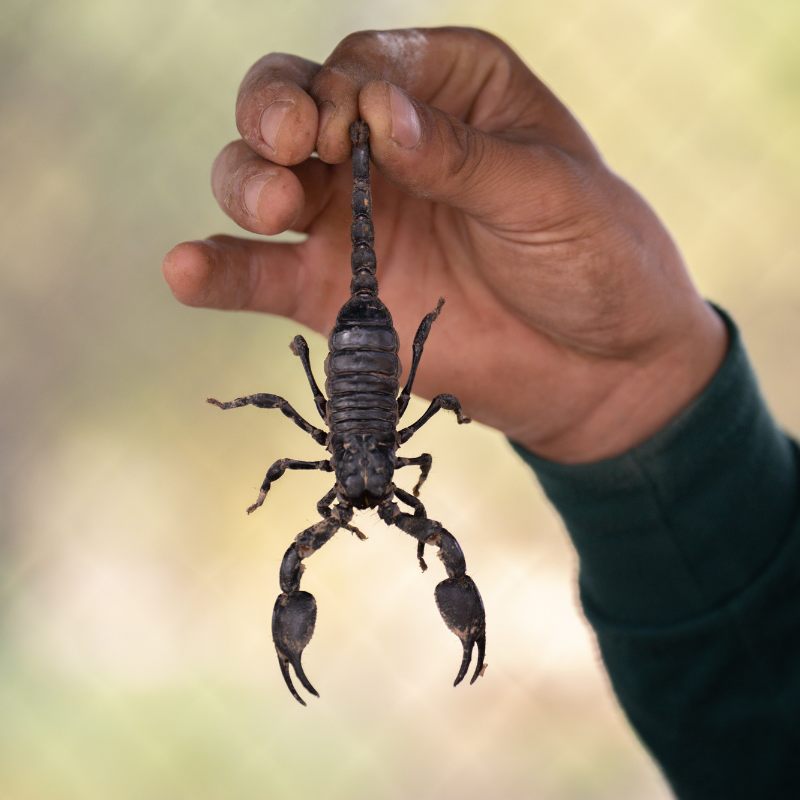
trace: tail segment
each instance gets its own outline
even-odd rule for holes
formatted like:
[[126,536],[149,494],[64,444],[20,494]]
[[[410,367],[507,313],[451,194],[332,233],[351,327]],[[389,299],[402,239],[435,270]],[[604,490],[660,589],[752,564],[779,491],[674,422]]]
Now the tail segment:
[[351,238],[353,250],[351,258],[351,265],[353,277],[351,283],[351,295],[362,294],[377,295],[378,287],[376,276],[376,258],[374,250],[374,230],[372,220],[372,200],[370,188],[369,163],[369,128],[365,122],[358,120],[351,125],[350,135],[353,148],[352,153],[353,173]]

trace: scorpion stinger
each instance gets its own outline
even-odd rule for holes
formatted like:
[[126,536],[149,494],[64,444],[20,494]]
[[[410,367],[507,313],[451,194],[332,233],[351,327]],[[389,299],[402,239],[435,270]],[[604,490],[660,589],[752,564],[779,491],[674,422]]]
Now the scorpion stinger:
[[[428,335],[443,306],[444,299],[421,321],[412,345],[412,361],[405,387],[399,392],[399,340],[388,309],[378,297],[369,169],[369,128],[359,120],[350,129],[353,151],[351,295],[340,310],[328,340],[329,350],[325,363],[325,397],[317,384],[311,369],[308,346],[303,336],[296,336],[290,347],[302,362],[318,411],[330,432],[312,426],[284,398],[269,394],[255,394],[224,403],[209,397],[208,402],[225,410],[250,405],[262,408],[278,408],[331,453],[330,459],[315,461],[280,459],[269,468],[255,503],[247,509],[249,514],[262,505],[272,484],[288,470],[316,469],[335,473],[335,485],[316,505],[322,519],[299,534],[284,555],[279,572],[281,592],[273,609],[272,632],[282,675],[294,698],[306,705],[293,685],[289,666],[307,692],[319,696],[305,674],[300,658],[315,629],[317,610],[315,597],[299,588],[307,559],[343,528],[366,538],[351,522],[355,510],[376,509],[380,517],[417,540],[417,556],[423,571],[427,568],[423,556],[425,545],[435,545],[448,577],[436,586],[435,599],[446,626],[461,639],[463,655],[455,686],[465,678],[476,645],[478,661],[470,683],[485,672],[485,612],[478,589],[466,572],[465,558],[455,538],[436,521],[429,519],[417,495],[432,466],[430,454],[411,457],[398,456],[395,451],[439,410],[453,410],[460,425],[469,422],[455,396],[438,394],[418,421],[399,431],[398,422],[407,408],[416,372]],[[394,485],[394,470],[408,466],[418,466],[421,474],[412,494]],[[411,514],[401,511],[394,498],[413,509]]]

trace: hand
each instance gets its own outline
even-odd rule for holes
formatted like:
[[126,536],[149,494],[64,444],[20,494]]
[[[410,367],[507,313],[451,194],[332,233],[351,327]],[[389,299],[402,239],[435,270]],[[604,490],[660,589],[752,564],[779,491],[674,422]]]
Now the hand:
[[425,397],[444,392],[455,394],[470,417],[497,428],[538,455],[566,462],[586,462],[621,453],[658,430],[701,391],[723,359],[727,336],[722,321],[695,291],[672,239],[648,205],[608,168],[574,117],[503,42],[479,30],[445,29],[358,33],[345,38],[322,66],[292,55],[270,54],[255,64],[242,82],[235,110],[241,140],[229,144],[213,163],[212,188],[222,208],[246,231],[270,235],[289,229],[307,234],[305,242],[294,244],[220,236],[179,245],[166,256],[162,270],[176,298],[189,305],[262,311],[288,316],[326,335],[348,293],[351,171],[348,126],[359,116],[370,125],[376,250],[381,297],[390,310],[407,351],[419,322],[442,295],[448,300],[426,344],[414,390]]

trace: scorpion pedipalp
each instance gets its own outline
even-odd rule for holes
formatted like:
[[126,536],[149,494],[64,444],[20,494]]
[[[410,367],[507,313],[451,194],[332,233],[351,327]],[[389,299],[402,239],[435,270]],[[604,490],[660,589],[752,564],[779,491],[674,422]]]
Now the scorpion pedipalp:
[[419,543],[418,556],[421,566],[425,569],[422,551],[425,544],[439,547],[438,555],[449,577],[438,584],[435,590],[435,600],[440,613],[447,627],[460,639],[463,649],[462,663],[454,683],[456,687],[467,673],[475,644],[478,649],[476,668],[470,683],[474,682],[487,669],[484,660],[486,640],[485,609],[475,582],[466,573],[466,563],[460,546],[454,536],[441,526],[439,522],[428,518],[420,501],[402,490],[396,489],[397,497],[413,506],[415,511],[414,515],[401,512],[395,502],[384,503],[378,510],[381,517],[388,524],[393,524],[416,539]]
[[[318,697],[318,693],[307,678],[301,663],[302,652],[311,640],[315,628],[317,609],[315,598],[309,593],[299,589],[305,566],[302,562],[329,541],[339,528],[351,528],[349,522],[353,515],[352,509],[347,504],[337,503],[328,512],[323,519],[300,533],[284,554],[279,571],[279,579],[282,592],[278,597],[273,609],[272,632],[281,672],[291,693],[303,705],[307,705],[294,688],[289,669],[291,665],[300,682],[310,693]],[[327,506],[331,496],[330,491],[318,502],[318,508]]]

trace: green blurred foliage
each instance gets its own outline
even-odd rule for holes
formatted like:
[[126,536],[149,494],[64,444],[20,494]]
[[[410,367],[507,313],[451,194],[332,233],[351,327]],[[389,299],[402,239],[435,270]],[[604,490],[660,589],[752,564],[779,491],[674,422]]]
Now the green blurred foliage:
[[[437,458],[425,495],[429,512],[458,534],[489,609],[490,645],[488,676],[469,689],[449,689],[459,654],[430,600],[436,577],[421,576],[403,535],[366,518],[367,544],[340,534],[315,561],[304,583],[318,597],[321,622],[305,663],[324,698],[304,711],[284,692],[268,632],[280,558],[293,535],[311,522],[330,476],[288,475],[265,510],[244,516],[267,466],[280,455],[318,459],[316,445],[286,422],[258,412],[216,417],[203,398],[273,390],[293,399],[301,413],[314,414],[305,379],[287,347],[298,325],[271,318],[190,310],[175,304],[158,274],[161,256],[180,240],[234,230],[210,197],[207,170],[220,147],[235,136],[233,105],[238,81],[257,57],[275,49],[321,60],[345,34],[357,29],[456,24],[487,28],[509,41],[587,126],[611,165],[649,198],[676,236],[701,288],[740,321],[770,402],[790,430],[800,430],[798,395],[800,142],[800,7],[792,0],[631,0],[543,2],[340,2],[321,12],[318,4],[210,0],[8,2],[0,12],[0,393],[0,721],[0,799],[109,798],[485,798],[658,800],[669,795],[616,709],[573,596],[574,559],[557,520],[502,438],[478,426],[460,430],[443,419],[419,432],[419,445]],[[315,364],[321,362],[325,343],[311,336]]]

